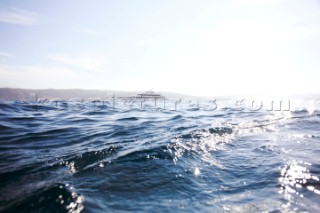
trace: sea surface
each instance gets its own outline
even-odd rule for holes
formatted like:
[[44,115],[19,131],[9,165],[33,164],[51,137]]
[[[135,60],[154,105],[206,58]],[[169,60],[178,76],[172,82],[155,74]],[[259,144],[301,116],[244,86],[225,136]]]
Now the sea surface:
[[229,106],[230,102],[208,101],[167,101],[167,103],[148,101],[71,101],[67,102],[57,101],[32,101],[0,102],[0,212],[176,212],[320,212],[320,118],[319,101],[314,100],[304,105],[302,100],[296,107],[268,108],[265,102],[262,108],[248,104],[241,106],[239,101]]

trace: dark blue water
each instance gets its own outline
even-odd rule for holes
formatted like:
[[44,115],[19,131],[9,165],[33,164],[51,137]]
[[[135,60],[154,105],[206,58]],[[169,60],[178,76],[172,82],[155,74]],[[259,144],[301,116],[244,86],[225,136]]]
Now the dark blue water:
[[144,103],[143,107],[138,103],[119,103],[114,110],[108,102],[94,106],[92,102],[82,103],[65,103],[1,102],[0,110],[0,212],[201,212],[318,212],[320,208],[320,116],[319,109],[304,109],[285,111],[212,110],[203,103],[199,106],[189,104],[176,110],[168,103],[166,109],[153,107],[152,103]]

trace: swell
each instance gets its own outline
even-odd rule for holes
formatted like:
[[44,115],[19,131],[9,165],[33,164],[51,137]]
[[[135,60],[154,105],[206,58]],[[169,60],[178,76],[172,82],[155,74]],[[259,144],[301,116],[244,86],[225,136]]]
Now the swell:
[[[300,211],[299,199],[291,200],[278,192],[281,188],[288,189],[288,186],[305,196],[304,201],[313,202],[320,187],[317,177],[320,175],[317,158],[319,154],[318,139],[319,116],[316,112],[310,115],[309,111],[296,112],[278,115],[230,111],[224,112],[214,112],[197,109],[172,111],[148,108],[124,109],[98,108],[86,107],[83,111],[61,110],[54,108],[34,110],[34,106],[24,106],[28,103],[0,104],[0,110],[3,121],[0,125],[0,181],[1,211],[10,212],[57,211],[68,212],[72,206],[84,206],[88,212],[97,212],[134,209],[138,212],[156,205],[170,212],[169,205],[178,211],[186,210],[179,206],[182,202],[191,211],[211,211],[210,206],[233,207],[246,203],[258,206],[261,199],[282,204],[289,203]],[[287,182],[280,182],[279,178],[296,183],[304,181],[300,188],[293,187]],[[311,163],[299,168],[301,158]],[[77,191],[67,187],[65,183],[72,184]],[[298,159],[296,164],[290,163],[289,159]],[[73,191],[78,195],[73,197]]]
[[15,147],[18,149],[23,147],[25,148],[29,147],[30,148],[51,148],[63,146],[68,145],[67,142],[62,143],[58,141],[60,140],[65,140],[69,139],[69,142],[72,143],[72,140],[75,136],[79,130],[78,128],[70,127],[66,127],[62,128],[58,128],[46,130],[35,132],[30,132],[21,134],[15,137],[9,137],[5,138],[5,140],[1,145],[3,148],[3,145],[8,144],[8,146],[12,147],[14,145],[20,145]]
[[83,208],[82,201],[83,203],[83,197],[77,193],[72,191],[65,186],[65,184],[57,183],[37,190],[29,194],[24,194],[26,195],[20,197],[13,202],[7,202],[3,201],[0,210],[5,210],[2,212],[80,212]]
[[[177,151],[190,155],[187,153],[193,153],[200,156],[209,149],[215,150],[219,144],[228,143],[224,140],[223,135],[232,133],[231,128],[225,128],[219,127],[217,128],[209,128],[208,130],[202,129],[186,134],[178,136],[171,142],[166,139],[161,143],[150,144],[145,149],[142,143],[141,145],[134,140],[130,141],[123,141],[121,142],[103,149],[100,149],[87,152],[79,153],[73,157],[68,155],[59,158],[59,163],[68,167],[76,173],[92,169],[106,163],[110,164],[111,163],[122,164],[125,162],[129,162],[142,163],[149,160],[168,160],[174,162],[177,157]],[[211,144],[206,146],[204,140],[210,136],[216,138],[216,144]],[[192,139],[190,138],[197,139],[197,141],[186,141],[177,143],[175,139]],[[111,135],[111,138],[119,135],[126,136],[127,134],[121,131]],[[94,138],[98,135],[94,135],[90,137]],[[212,143],[212,137],[210,143]]]

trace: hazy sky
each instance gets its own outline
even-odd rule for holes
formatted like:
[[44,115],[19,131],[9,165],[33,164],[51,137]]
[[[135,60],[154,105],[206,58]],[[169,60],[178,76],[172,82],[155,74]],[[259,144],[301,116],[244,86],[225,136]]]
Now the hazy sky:
[[320,93],[320,0],[197,0],[192,1],[182,0],[164,0],[160,1],[150,0],[119,0],[115,1],[97,0],[56,0],[52,1],[36,0],[23,1],[13,0],[1,0],[0,5],[0,87],[41,88],[70,88],[136,90],[153,90],[180,92],[198,95],[208,95],[276,93]]

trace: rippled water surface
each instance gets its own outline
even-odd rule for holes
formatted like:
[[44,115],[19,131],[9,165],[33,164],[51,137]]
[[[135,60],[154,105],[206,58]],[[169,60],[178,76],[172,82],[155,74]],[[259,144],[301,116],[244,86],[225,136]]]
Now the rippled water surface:
[[318,109],[309,110],[305,109],[279,112],[269,111],[210,110],[210,108],[188,106],[176,110],[172,107],[165,109],[146,104],[141,108],[140,103],[120,106],[114,108],[106,103],[94,106],[91,102],[79,104],[75,103],[56,104],[50,103],[37,105],[31,102],[1,102],[0,110],[0,211],[5,212],[121,212],[125,211],[144,212],[318,212],[320,208],[320,114]]

